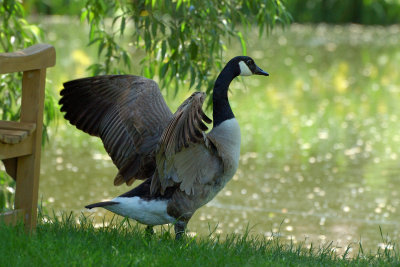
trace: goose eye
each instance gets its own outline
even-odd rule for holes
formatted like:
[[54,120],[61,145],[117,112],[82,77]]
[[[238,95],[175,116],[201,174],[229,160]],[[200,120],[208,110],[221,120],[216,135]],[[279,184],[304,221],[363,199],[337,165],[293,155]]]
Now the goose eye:
[[249,59],[250,60],[247,60],[246,64],[249,65],[253,65],[254,64],[253,60]]

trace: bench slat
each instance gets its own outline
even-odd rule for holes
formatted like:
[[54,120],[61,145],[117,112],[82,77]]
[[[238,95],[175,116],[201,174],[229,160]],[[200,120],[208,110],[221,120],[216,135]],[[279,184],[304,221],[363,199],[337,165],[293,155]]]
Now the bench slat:
[[18,144],[34,131],[36,127],[36,124],[34,123],[15,122],[9,121],[0,121],[0,142],[7,144]]
[[14,130],[0,129],[0,141],[7,144],[17,144],[27,137],[28,136],[28,132],[27,131],[19,130]]

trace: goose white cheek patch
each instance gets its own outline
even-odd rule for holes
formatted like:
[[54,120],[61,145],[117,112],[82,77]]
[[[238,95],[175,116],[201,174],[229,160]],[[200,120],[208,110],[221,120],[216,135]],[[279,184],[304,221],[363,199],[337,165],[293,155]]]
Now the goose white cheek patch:
[[239,62],[240,72],[240,76],[249,76],[253,74],[249,68],[246,64],[245,62],[241,61]]

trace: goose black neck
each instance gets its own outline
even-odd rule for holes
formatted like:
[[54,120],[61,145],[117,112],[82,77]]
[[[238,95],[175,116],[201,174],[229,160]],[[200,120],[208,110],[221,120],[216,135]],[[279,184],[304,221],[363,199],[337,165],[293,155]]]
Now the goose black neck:
[[222,123],[223,121],[228,120],[234,118],[234,115],[230,106],[228,99],[228,92],[229,86],[231,82],[239,73],[233,68],[233,64],[228,63],[219,75],[215,83],[213,91],[213,127],[215,127]]

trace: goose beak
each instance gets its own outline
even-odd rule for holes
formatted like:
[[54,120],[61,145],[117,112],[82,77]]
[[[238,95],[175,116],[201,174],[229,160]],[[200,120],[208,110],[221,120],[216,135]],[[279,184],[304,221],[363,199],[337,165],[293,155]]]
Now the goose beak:
[[256,65],[256,69],[254,73],[254,74],[258,75],[269,76],[269,74],[257,66]]

